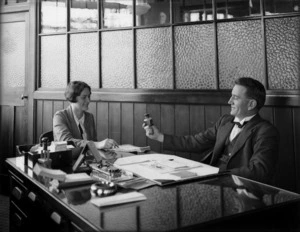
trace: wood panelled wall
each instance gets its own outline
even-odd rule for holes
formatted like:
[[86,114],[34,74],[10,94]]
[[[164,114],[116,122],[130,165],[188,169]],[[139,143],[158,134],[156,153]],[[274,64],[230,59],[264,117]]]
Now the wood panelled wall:
[[[148,140],[142,127],[143,119],[145,112],[150,113],[156,126],[164,133],[180,135],[193,134],[201,131],[213,125],[222,114],[229,113],[229,105],[182,104],[156,103],[120,102],[103,102],[98,101],[90,103],[89,110],[95,116],[98,136],[99,140],[110,138],[114,139],[121,144],[133,144],[139,146],[150,145],[153,151],[177,155],[195,160],[199,160],[197,154],[181,153],[173,153],[169,151],[163,151],[160,143]],[[261,112],[261,116],[271,122],[278,128],[281,137],[280,144],[280,154],[276,176],[275,185],[279,187],[294,191],[300,192],[300,142],[300,108],[296,107],[283,107],[265,106]],[[36,132],[37,138],[41,133],[52,130],[52,118],[55,112],[68,106],[67,101],[55,100],[37,100],[37,123]]]

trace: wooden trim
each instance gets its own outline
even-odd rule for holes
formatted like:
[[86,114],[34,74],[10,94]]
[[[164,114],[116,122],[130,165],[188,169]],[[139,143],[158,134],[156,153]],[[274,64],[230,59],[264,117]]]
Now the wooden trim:
[[[160,91],[150,90],[152,91],[144,90],[113,90],[115,91],[107,90],[103,90],[99,91],[93,90],[92,93],[91,100],[96,102],[100,101],[105,102],[125,102],[148,103],[159,103],[182,104],[190,104],[213,105],[227,105],[230,95],[230,91],[207,91],[203,92],[195,91]],[[283,93],[277,94],[272,91],[267,93],[266,106],[291,106],[300,107],[300,95],[295,92],[287,93]],[[60,90],[56,91],[52,90],[41,90],[34,92],[33,97],[37,100],[65,100],[64,94],[64,90]]]
[[22,3],[20,3],[13,5],[1,5],[0,10],[0,14],[5,13],[13,13],[29,11],[29,7],[30,8],[28,3],[26,2]]

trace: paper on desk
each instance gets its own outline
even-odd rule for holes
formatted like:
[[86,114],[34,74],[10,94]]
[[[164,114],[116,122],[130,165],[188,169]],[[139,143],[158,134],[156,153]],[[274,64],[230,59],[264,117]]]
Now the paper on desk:
[[161,181],[169,180],[176,181],[214,174],[219,173],[219,168],[214,167],[198,162],[180,157],[174,155],[158,154],[151,154],[147,155],[137,155],[133,157],[120,158],[115,161],[114,165],[123,170],[129,171],[137,175],[148,179],[154,181],[159,184],[163,184]]
[[145,200],[147,199],[145,195],[139,192],[129,192],[127,193],[117,193],[117,194],[112,196],[102,197],[98,198],[98,197],[91,199],[90,202],[98,207],[102,207],[115,205],[120,204]]
[[122,144],[124,145],[120,145],[117,147],[109,150],[111,150],[121,152],[143,152],[148,151],[150,150],[150,146],[142,147],[135,146],[130,144]]

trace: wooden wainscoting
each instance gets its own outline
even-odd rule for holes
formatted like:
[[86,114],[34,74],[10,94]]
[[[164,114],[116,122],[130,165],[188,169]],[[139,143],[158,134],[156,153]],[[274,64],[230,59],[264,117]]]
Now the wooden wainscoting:
[[[143,119],[145,112],[150,113],[156,126],[157,126],[165,133],[181,135],[188,134],[193,134],[203,130],[213,125],[221,114],[228,113],[230,109],[228,105],[207,105],[185,104],[136,103],[128,102],[91,102],[89,111],[95,115],[98,139],[112,138],[121,144],[134,144],[138,146],[150,145],[152,150],[157,152],[172,153],[168,151],[163,151],[160,143],[147,139],[144,131],[142,127]],[[299,180],[300,160],[299,155],[300,147],[299,143],[300,139],[300,108],[290,107],[282,107],[266,106],[261,112],[261,116],[272,122],[278,128],[281,137],[280,144],[280,153],[278,169],[276,176],[276,186],[290,190],[300,192]],[[36,133],[38,137],[41,133],[52,129],[52,117],[56,111],[65,108],[69,104],[65,101],[55,100],[37,100],[37,124]],[[177,152],[176,154],[180,156],[197,160],[197,154]]]

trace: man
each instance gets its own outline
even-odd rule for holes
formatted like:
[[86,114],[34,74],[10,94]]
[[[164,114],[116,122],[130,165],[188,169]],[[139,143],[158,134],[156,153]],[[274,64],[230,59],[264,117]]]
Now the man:
[[278,156],[279,135],[277,129],[270,123],[260,117],[259,110],[263,107],[266,97],[266,92],[264,87],[259,81],[247,77],[243,77],[236,80],[232,92],[231,97],[228,102],[231,106],[230,115],[225,115],[220,118],[214,126],[196,135],[178,136],[167,135],[162,133],[153,125],[154,134],[151,135],[145,127],[146,135],[150,138],[162,142],[164,150],[170,150],[202,153],[209,150],[210,165],[219,167],[220,172],[228,171],[232,174],[267,183],[270,183],[274,174]]

